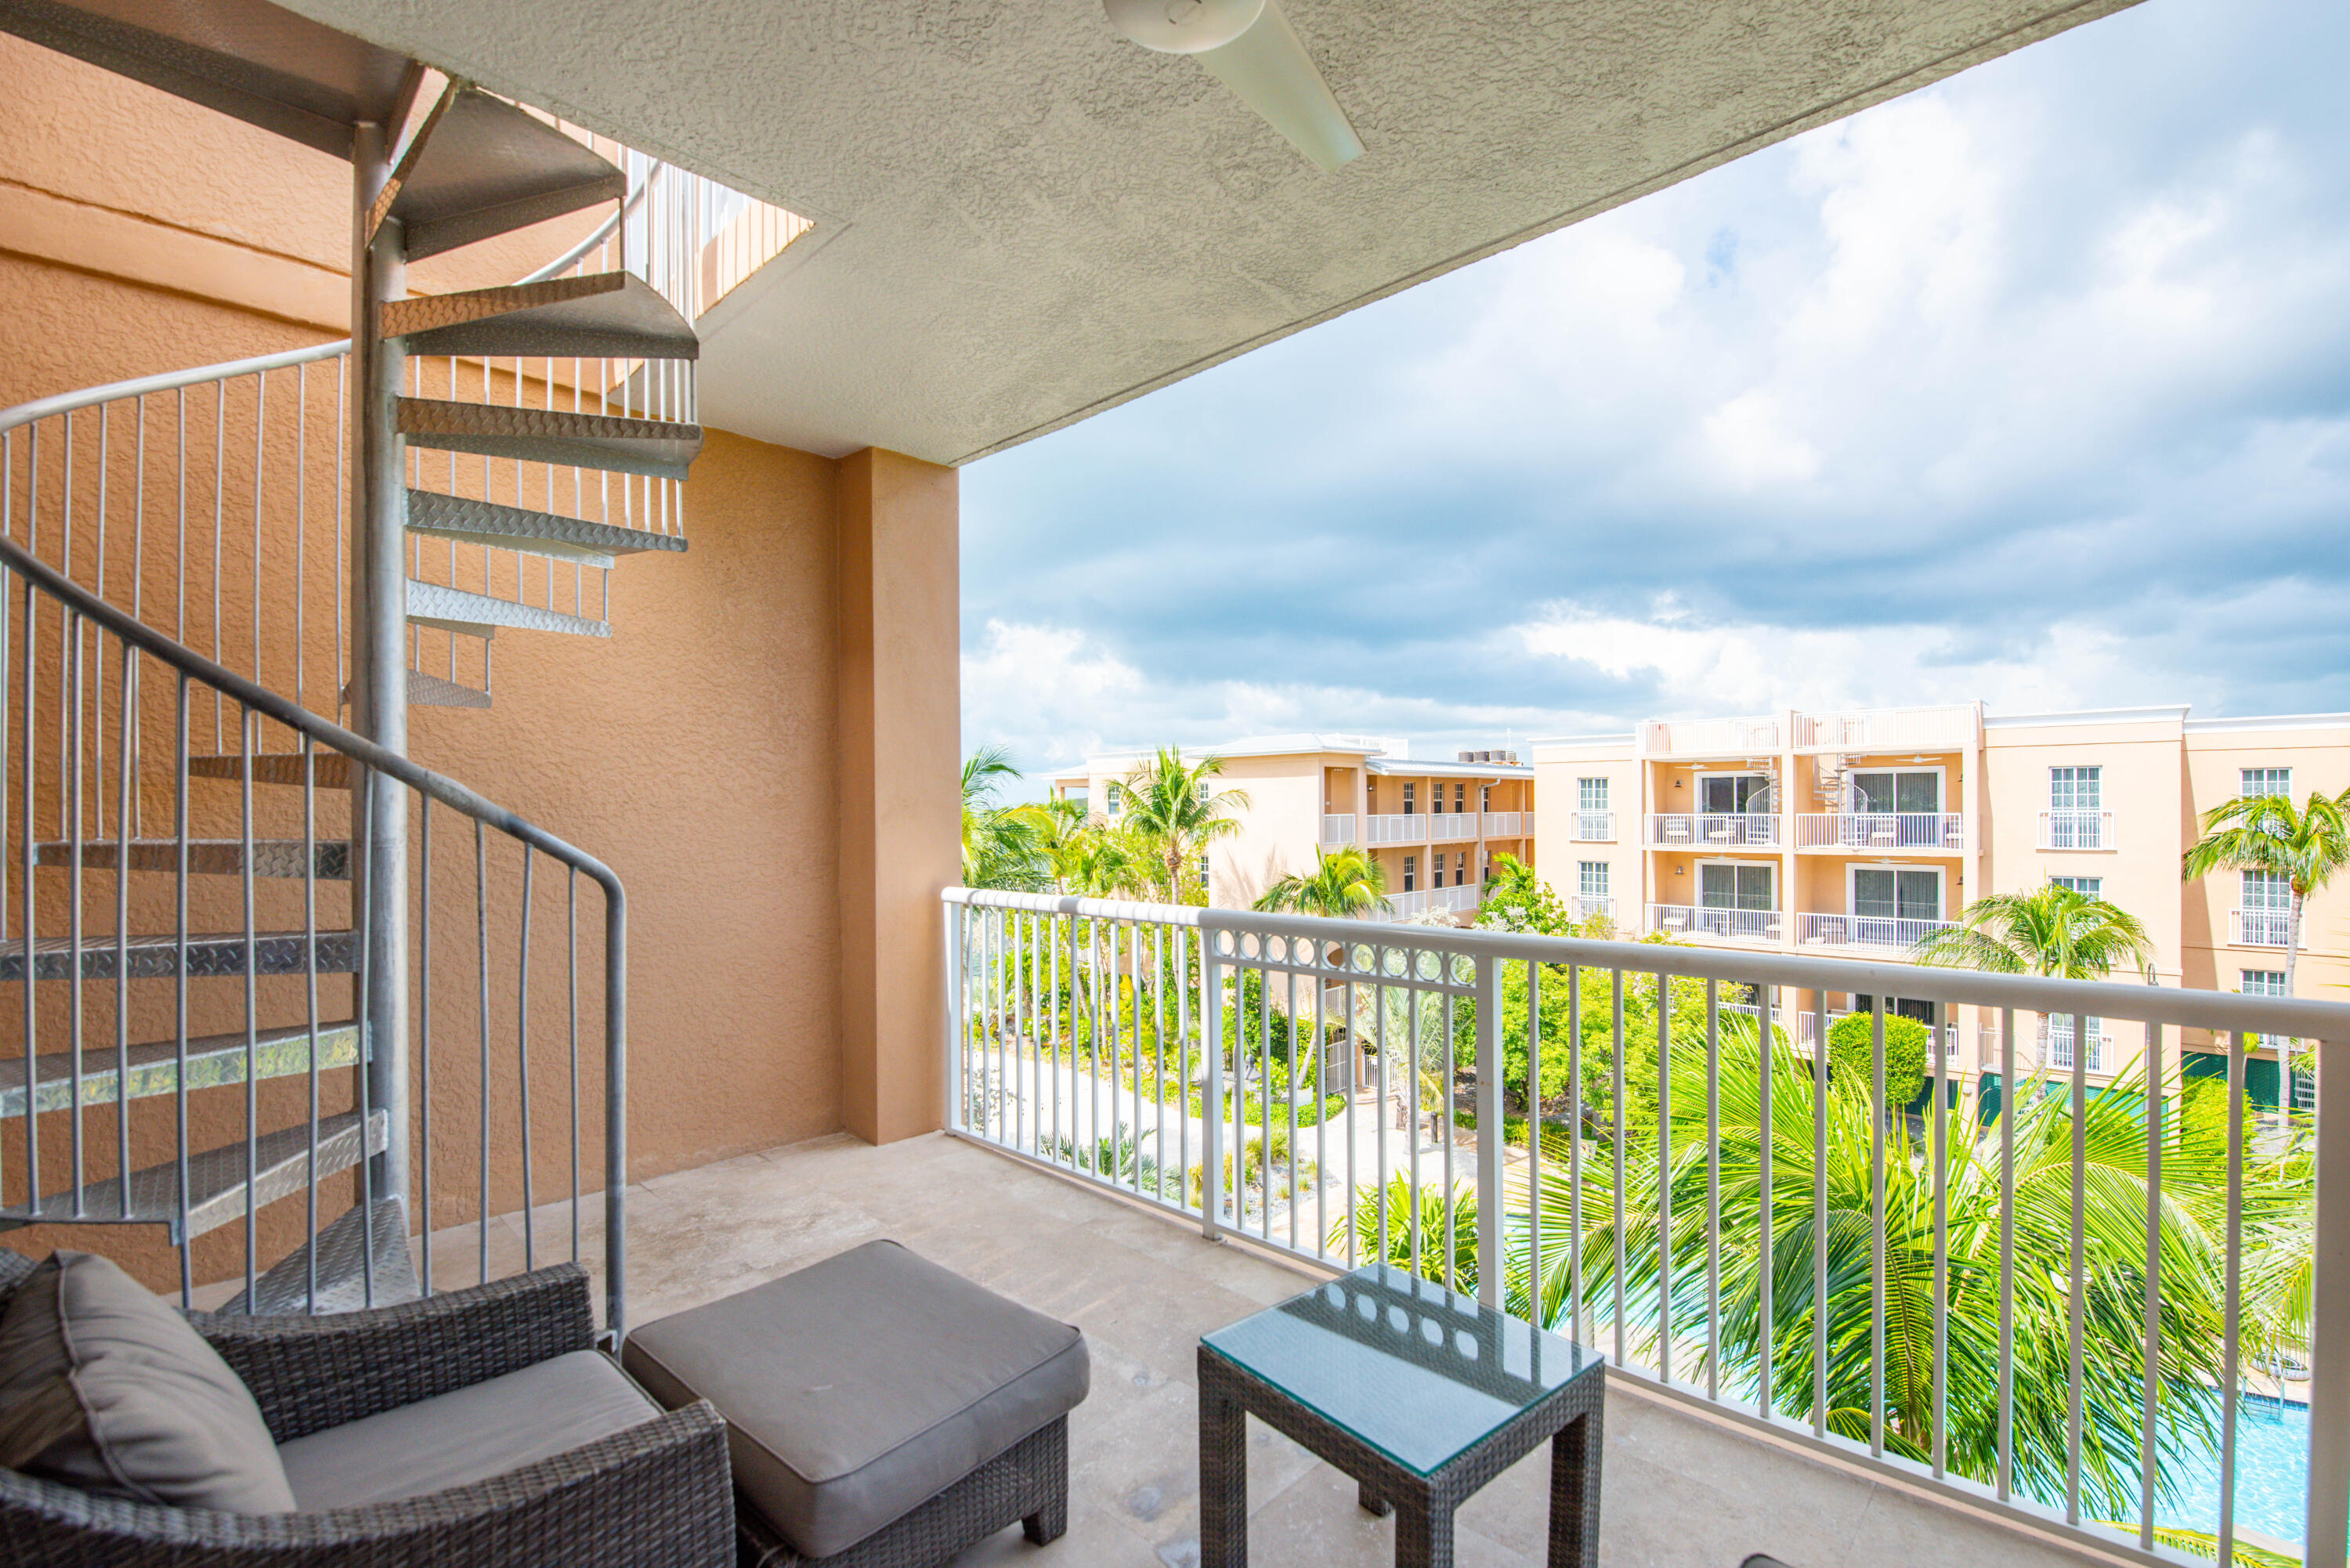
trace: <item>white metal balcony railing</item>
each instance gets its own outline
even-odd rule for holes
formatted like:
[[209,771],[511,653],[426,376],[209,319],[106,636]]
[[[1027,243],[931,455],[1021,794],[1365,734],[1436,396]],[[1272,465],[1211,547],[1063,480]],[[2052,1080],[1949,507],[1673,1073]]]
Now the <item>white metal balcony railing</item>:
[[1463,811],[1448,813],[1430,813],[1427,818],[1429,841],[1433,842],[1455,842],[1475,839],[1478,836],[1478,814]]
[[1366,842],[1371,845],[1406,844],[1425,842],[1427,837],[1426,816],[1416,814],[1399,815],[1370,815],[1366,819]]
[[2051,810],[2039,813],[2038,847],[2042,849],[2107,851],[2116,848],[2113,812],[2092,810]]
[[1570,821],[1570,839],[1580,842],[1600,842],[1612,841],[1617,837],[1616,816],[1612,811],[1578,811],[1572,815]]
[[1355,836],[1355,815],[1351,813],[1325,814],[1321,816],[1320,843],[1326,846],[1336,846],[1353,843]]
[[1798,815],[1796,846],[1800,849],[1841,849],[1861,852],[1918,850],[1955,854],[1964,850],[1963,816],[1954,813],[1808,813]]
[[[2230,911],[2231,944],[2237,946],[2285,948],[2290,942],[2290,916],[2288,910],[2239,908]],[[2303,930],[2302,947],[2307,948],[2307,932]]]
[[1526,820],[1529,815],[1516,812],[1485,812],[1483,815],[1483,833],[1486,837],[1522,837],[1526,830]]
[[[2002,1114],[1979,1125],[1932,1096],[1923,1139],[1892,1118],[1846,1115],[1821,1041],[1825,1011],[1762,1072],[1752,1025],[1713,1017],[1731,995],[1754,995],[1768,1038],[1785,1026],[1790,1000],[1883,991],[1882,965],[1802,953],[1599,940],[954,889],[946,891],[944,1094],[950,1129],[1156,1208],[1212,1237],[1235,1232],[1323,1270],[1387,1258],[1599,1350],[1611,1371],[1903,1482],[1945,1488],[2038,1537],[2168,1563],[2156,1532],[2176,1520],[2163,1496],[2164,1466],[2186,1466],[2233,1499],[2241,1475],[2292,1490],[2314,1568],[2345,1568],[2350,1466],[2350,1254],[2322,1248],[2287,1352],[2312,1371],[2300,1451],[2251,1453],[2230,1402],[2254,1390],[2233,1326],[2253,1307],[2254,1252],[2271,1235],[2245,1200],[2286,1157],[2234,1130],[2216,1154],[2180,1114],[2186,1033],[2267,1033],[2319,1042],[2306,1234],[2350,1234],[2350,1007],[2335,1002],[1928,968],[1903,972],[1905,995],[2005,1021],[1985,1061],[2012,1083],[2037,1015],[2095,1020],[2145,1049],[2152,1088],[2116,1100],[2091,1091],[2082,1052],[2065,1093],[2009,1096]],[[1585,1103],[1591,1084],[1627,1083],[1627,1054],[1663,1003],[1710,1026],[1669,1032],[1668,1097]],[[1251,1087],[1301,1030],[1327,1047],[1281,1054],[1305,1081],[1338,1064],[1347,1085],[1335,1094],[1263,1095]],[[1551,1012],[1576,995],[1570,965],[1638,1007],[1554,1035]],[[1432,1120],[1450,1104],[1476,1114],[1437,1144],[1395,1129],[1396,1096]],[[2067,1377],[2095,1334],[2100,1354],[2144,1369],[2118,1384]],[[2013,1310],[1969,1324],[1962,1354],[1951,1303],[1989,1288]],[[1532,1112],[1584,1136],[1513,1143],[1504,1116]],[[2241,1057],[2221,1085],[2225,1125],[2241,1130],[2248,1098]],[[1760,1276],[1721,1267],[1731,1246],[1784,1262]],[[2132,1134],[2166,1150],[2116,1184]],[[2076,1401],[2021,1441],[2019,1397],[2044,1410]],[[2148,1224],[2111,1221],[2112,1207],[2144,1189]],[[2218,1560],[2231,1561],[2235,1511],[2220,1504]],[[1847,1245],[1828,1208],[1872,1230],[1872,1243]],[[1750,1134],[1758,1099],[1783,1130],[1759,1146]],[[1908,1330],[1888,1333],[1887,1293],[1898,1282]],[[2204,1292],[2200,1314],[2165,1311],[2168,1294]],[[2076,1105],[2099,1120],[2094,1140],[2066,1131]],[[1502,1000],[1539,989],[1542,1023]],[[1730,1215],[1723,1194],[1758,1189],[1769,1196]],[[1808,1291],[1771,1290],[1809,1262]],[[1850,1281],[1830,1293],[1831,1247]]]
[[1781,747],[1781,729],[1775,718],[1755,718],[1687,722],[1651,722],[1641,726],[1642,753],[1649,757],[1685,756],[1731,756],[1745,757],[1775,754]]
[[1471,886],[1461,886],[1394,893],[1388,895],[1388,917],[1393,919],[1403,919],[1435,911],[1467,913],[1475,911],[1482,901],[1482,889]]
[[1854,946],[1908,949],[1930,932],[1955,924],[1948,920],[1825,913],[1803,913],[1797,917],[1797,943],[1802,946]]
[[1675,936],[1698,936],[1776,941],[1782,938],[1782,911],[1721,909],[1698,906],[1651,904],[1647,906],[1648,930]]
[[1938,707],[1871,711],[1796,716],[1794,742],[1797,749],[1866,752],[1911,751],[1963,747],[1972,742],[1974,729],[1973,709],[1966,704]]
[[1780,818],[1774,814],[1669,814],[1649,815],[1647,820],[1648,846],[1672,848],[1777,847],[1780,843]]
[[1610,895],[1569,895],[1567,901],[1570,918],[1577,921],[1583,921],[1598,919],[1613,922],[1615,919],[1616,901]]
[[[1960,1064],[1960,1029],[1955,1022],[1944,1023],[1939,1032],[1941,1059],[1946,1066],[1955,1067]],[[1821,1014],[1804,1010],[1796,1014],[1795,1043],[1806,1048],[1815,1044],[1822,1021]],[[1851,1015],[1850,1011],[1831,1009],[1825,1015],[1825,1025],[1832,1031],[1840,1019]],[[1751,1015],[1754,1009],[1742,1009]]]
[[[2043,1018],[2038,1031],[2043,1067],[2067,1070],[2074,1067],[2075,1021],[2071,1017]],[[2085,1041],[2085,1059],[2081,1064],[2085,1071],[2103,1072],[2105,1038],[2102,1019],[2093,1016],[2085,1019],[2079,1037]]]

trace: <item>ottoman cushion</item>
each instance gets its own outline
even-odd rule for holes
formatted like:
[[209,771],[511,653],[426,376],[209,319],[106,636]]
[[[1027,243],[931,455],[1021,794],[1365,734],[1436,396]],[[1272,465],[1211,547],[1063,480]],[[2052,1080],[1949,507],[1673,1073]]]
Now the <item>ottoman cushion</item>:
[[821,1559],[852,1546],[1075,1407],[1087,1395],[1090,1365],[1081,1334],[920,1259],[894,1241],[873,1241],[785,1277],[634,1330],[622,1351],[623,1367],[660,1401],[673,1408],[706,1397],[726,1417],[735,1485],[802,1554]]

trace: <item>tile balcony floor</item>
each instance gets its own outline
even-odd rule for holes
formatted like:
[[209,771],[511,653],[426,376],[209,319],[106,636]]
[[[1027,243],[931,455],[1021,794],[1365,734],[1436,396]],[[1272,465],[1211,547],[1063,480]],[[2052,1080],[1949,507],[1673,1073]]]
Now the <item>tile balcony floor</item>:
[[[1093,1357],[1092,1394],[1072,1417],[1070,1530],[1041,1551],[1012,1529],[963,1554],[959,1565],[1035,1563],[1036,1568],[1188,1568],[1198,1562],[1195,1350],[1199,1335],[1305,1289],[1315,1278],[1240,1245],[1211,1243],[1187,1227],[958,1139],[934,1135],[876,1148],[840,1134],[655,1178],[629,1190],[630,1318],[639,1324],[775,1277],[867,1240],[887,1236],[1006,1295],[1084,1329]],[[1735,1568],[1751,1552],[1770,1552],[1795,1568],[1929,1568],[2094,1563],[1964,1511],[1617,1386],[1607,1403],[1600,1563],[1609,1568]],[[1252,1422],[1251,1552],[1255,1564],[1379,1568],[1393,1562],[1393,1524],[1360,1511],[1352,1482],[1281,1436]],[[1549,1460],[1545,1448],[1490,1485],[1460,1513],[1456,1560],[1465,1568],[1544,1563]],[[473,1280],[481,1241],[471,1225],[437,1232],[432,1255],[440,1289]],[[493,1276],[522,1267],[520,1214],[493,1219],[488,1240]],[[536,1211],[540,1262],[568,1254],[569,1219],[559,1203]]]

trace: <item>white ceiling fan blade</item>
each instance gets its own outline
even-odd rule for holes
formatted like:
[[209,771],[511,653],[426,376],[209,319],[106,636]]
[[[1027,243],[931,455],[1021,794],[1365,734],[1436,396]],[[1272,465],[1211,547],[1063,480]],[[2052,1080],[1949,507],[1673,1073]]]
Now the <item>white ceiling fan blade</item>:
[[1197,54],[1196,58],[1324,171],[1334,171],[1361,153],[1362,144],[1275,0],[1265,0],[1263,13],[1251,27],[1229,43]]

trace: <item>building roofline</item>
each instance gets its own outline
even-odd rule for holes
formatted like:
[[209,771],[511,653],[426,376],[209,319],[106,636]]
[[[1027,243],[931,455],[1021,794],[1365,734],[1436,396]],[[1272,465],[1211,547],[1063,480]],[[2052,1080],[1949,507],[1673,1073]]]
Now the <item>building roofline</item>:
[[1533,778],[1533,766],[1523,763],[1516,764],[1401,760],[1385,762],[1374,759],[1367,764],[1367,771],[1375,774],[1386,775]]
[[2168,720],[2184,722],[2190,709],[2189,704],[2165,704],[2022,714],[1984,714],[1982,721],[1985,730],[2102,723],[2151,723]]
[[2350,712],[2336,712],[2236,717],[2220,717],[2188,721],[2184,728],[2190,733],[2243,732],[2273,730],[2350,729]]
[[1638,733],[1630,732],[1534,738],[1525,742],[1529,749],[1549,746],[1631,745],[1636,742]]

